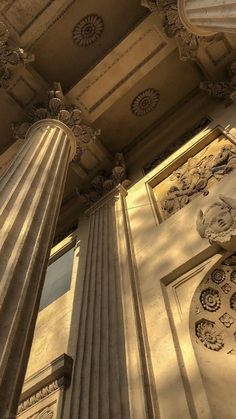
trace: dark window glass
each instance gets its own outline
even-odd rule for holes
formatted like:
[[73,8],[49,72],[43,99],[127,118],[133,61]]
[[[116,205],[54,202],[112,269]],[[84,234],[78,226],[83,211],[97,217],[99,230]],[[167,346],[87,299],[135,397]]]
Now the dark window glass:
[[40,310],[41,310],[50,304],[61,296],[65,293],[70,289],[71,283],[72,267],[73,261],[74,247],[64,254],[49,266],[47,270],[45,281],[40,303]]

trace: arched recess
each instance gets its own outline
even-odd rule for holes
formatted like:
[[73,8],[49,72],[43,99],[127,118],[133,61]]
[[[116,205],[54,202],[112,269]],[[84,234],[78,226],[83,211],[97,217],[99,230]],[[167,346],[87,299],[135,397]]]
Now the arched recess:
[[235,395],[236,381],[236,252],[233,255],[215,265],[213,269],[208,273],[198,286],[193,296],[190,311],[190,333],[194,350],[211,410],[213,419],[235,419],[236,415],[236,399]]

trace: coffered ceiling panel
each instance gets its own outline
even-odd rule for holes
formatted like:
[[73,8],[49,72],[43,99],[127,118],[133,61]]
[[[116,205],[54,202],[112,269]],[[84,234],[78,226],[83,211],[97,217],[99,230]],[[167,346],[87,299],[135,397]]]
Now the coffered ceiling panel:
[[199,86],[199,82],[202,77],[196,65],[191,62],[184,62],[179,60],[178,52],[176,49],[164,60],[160,62],[157,66],[138,82],[96,120],[96,126],[101,128],[102,132],[102,140],[107,148],[112,152],[120,151],[131,143],[138,136],[142,136],[146,129],[156,121],[164,118],[187,96],[189,101],[191,96],[191,92]]
[[36,43],[33,48],[36,58],[34,65],[37,71],[49,82],[56,80],[60,81],[65,91],[71,87],[98,62],[102,59],[107,52],[111,49],[148,14],[145,8],[140,6],[140,0],[95,0],[76,0],[54,24]]

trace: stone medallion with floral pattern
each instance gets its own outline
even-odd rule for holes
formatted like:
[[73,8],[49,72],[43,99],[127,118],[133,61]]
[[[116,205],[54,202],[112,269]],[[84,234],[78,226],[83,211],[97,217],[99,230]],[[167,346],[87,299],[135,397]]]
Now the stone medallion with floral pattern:
[[96,42],[98,38],[100,38],[104,30],[104,24],[103,19],[99,16],[95,14],[91,14],[86,16],[79,21],[74,28],[72,33],[73,41],[78,45],[82,47],[87,47]]
[[131,110],[134,115],[140,117],[144,116],[149,113],[153,111],[157,106],[159,101],[160,95],[158,91],[156,89],[152,88],[148,88],[137,95],[134,99],[131,104]]
[[192,300],[191,311],[191,331],[195,330],[195,336],[194,340],[205,350],[210,350],[218,352],[225,352],[228,354],[236,353],[236,264],[236,253],[235,253],[214,267],[202,281],[196,290]]

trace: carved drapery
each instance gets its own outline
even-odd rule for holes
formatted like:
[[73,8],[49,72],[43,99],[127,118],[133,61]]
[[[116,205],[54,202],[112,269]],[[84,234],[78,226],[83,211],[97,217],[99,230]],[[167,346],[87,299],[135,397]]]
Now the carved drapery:
[[4,23],[0,21],[0,88],[7,88],[9,84],[9,81],[11,77],[11,69],[15,66],[21,64],[25,64],[34,60],[34,55],[26,52],[21,48],[13,47],[15,46],[10,45],[10,35],[9,31]]
[[236,32],[236,0],[198,0],[200,1],[192,0],[178,0],[179,15],[183,24],[187,30],[196,35],[201,36],[207,35],[214,32]]

